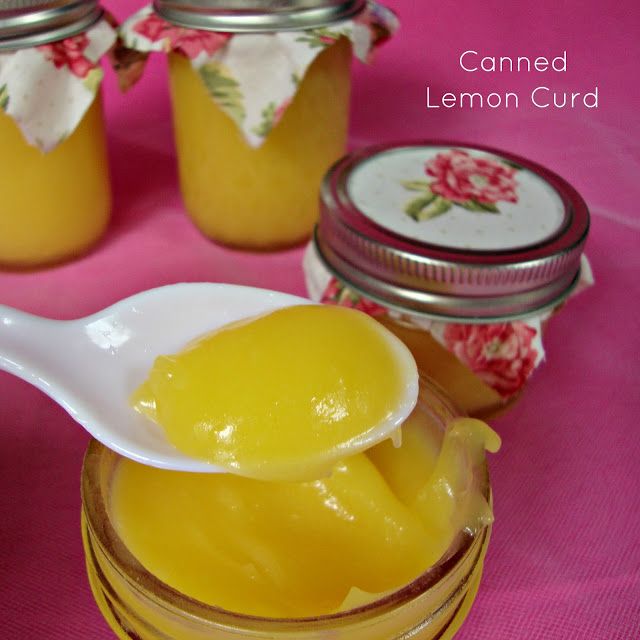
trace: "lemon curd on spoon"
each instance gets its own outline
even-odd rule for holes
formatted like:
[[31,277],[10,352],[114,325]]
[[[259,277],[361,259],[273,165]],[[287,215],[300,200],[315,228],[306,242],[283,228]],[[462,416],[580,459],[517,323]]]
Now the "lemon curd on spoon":
[[329,474],[335,462],[393,435],[414,406],[419,392],[416,364],[406,346],[365,314],[342,308],[306,305],[282,309],[264,316],[232,324],[200,339],[176,355],[157,358],[146,382],[135,392],[132,401],[135,408],[163,427],[170,442],[183,452],[244,476],[270,480],[308,480]]

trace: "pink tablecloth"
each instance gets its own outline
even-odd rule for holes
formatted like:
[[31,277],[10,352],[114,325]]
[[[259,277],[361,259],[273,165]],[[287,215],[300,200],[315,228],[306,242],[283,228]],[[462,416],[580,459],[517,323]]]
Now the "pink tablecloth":
[[[463,640],[633,640],[640,637],[640,439],[638,435],[640,364],[639,280],[640,262],[638,72],[640,17],[637,0],[576,0],[419,2],[388,0],[405,17],[402,33],[382,51],[375,66],[355,69],[352,136],[353,144],[410,137],[445,137],[504,147],[547,165],[573,182],[592,207],[593,225],[588,249],[598,280],[597,287],[579,296],[551,325],[546,340],[548,360],[517,407],[495,425],[505,440],[503,450],[492,459],[496,522],[480,596],[459,637]],[[156,58],[140,86],[123,98],[109,80],[106,93],[115,198],[115,220],[105,240],[92,254],[77,262],[37,273],[0,275],[0,302],[52,317],[69,318],[87,314],[142,289],[179,281],[227,281],[304,293],[299,249],[271,255],[244,254],[215,247],[200,236],[185,219],[177,187],[164,63]],[[0,474],[0,635],[8,640],[105,640],[114,638],[93,604],[85,577],[80,536],[78,478],[86,436],[59,407],[25,384],[2,373],[0,377]],[[525,103],[517,110],[425,109],[425,89],[428,84],[433,95],[474,89],[521,92],[524,102],[529,90],[541,84],[562,91],[599,91],[599,109],[542,110]],[[567,50],[567,73],[466,73],[458,65],[458,56],[466,49],[489,55],[557,56]],[[140,0],[107,0],[106,4],[120,17],[141,5]]]

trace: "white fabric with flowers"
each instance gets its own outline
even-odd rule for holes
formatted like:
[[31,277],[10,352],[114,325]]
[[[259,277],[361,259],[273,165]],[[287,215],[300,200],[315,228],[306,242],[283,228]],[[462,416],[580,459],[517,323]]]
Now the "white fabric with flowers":
[[28,143],[37,147],[44,152],[50,151],[69,136],[76,128],[93,101],[102,80],[103,72],[99,65],[102,57],[109,51],[116,39],[116,33],[106,20],[102,20],[86,32],[52,43],[0,54],[0,108],[16,122]]
[[321,52],[343,36],[352,41],[355,55],[362,61],[369,61],[372,53],[377,46],[388,39],[398,29],[398,20],[393,12],[373,2],[369,2],[366,9],[356,17],[326,27],[300,31],[234,34],[182,28],[167,22],[157,15],[150,6],[142,9],[124,22],[120,29],[120,37],[126,47],[144,53],[155,51],[166,52],[177,52],[187,57],[200,76],[208,92],[221,109],[230,116],[241,130],[249,145],[259,147],[278,123],[295,95],[300,82],[311,64]]
[[[522,320],[485,324],[468,324],[434,321],[414,314],[404,313],[379,305],[347,287],[331,275],[322,263],[314,246],[309,244],[303,260],[304,275],[309,296],[313,301],[352,307],[374,316],[387,315],[399,323],[412,328],[419,328],[430,333],[433,338],[500,395],[505,402],[520,391],[529,377],[545,357],[542,339],[542,324],[553,312]],[[580,283],[573,294],[593,284],[593,277],[587,258],[582,256]]]

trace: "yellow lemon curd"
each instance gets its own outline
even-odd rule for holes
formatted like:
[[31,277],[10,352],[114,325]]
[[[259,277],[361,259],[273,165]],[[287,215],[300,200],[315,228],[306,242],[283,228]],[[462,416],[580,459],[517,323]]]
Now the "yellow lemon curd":
[[157,357],[147,380],[133,395],[132,405],[163,427],[171,443],[189,455],[209,461],[244,476],[280,480],[307,480],[328,474],[336,460],[366,448],[393,432],[403,419],[402,408],[412,409],[418,394],[416,365],[406,346],[369,316],[346,308],[311,305],[284,308],[259,318],[230,325],[201,339],[177,355]]
[[75,131],[50,152],[45,153],[27,143],[18,127],[11,117],[0,111],[0,142],[2,146],[0,165],[0,192],[2,196],[2,215],[0,219],[0,265],[16,268],[26,268],[63,260],[83,252],[99,238],[108,223],[111,203],[106,144],[101,99],[98,95]]
[[442,556],[462,528],[476,529],[491,522],[491,510],[479,491],[468,491],[470,462],[484,460],[484,446],[497,449],[497,437],[481,422],[465,418],[450,426],[443,442],[428,433],[419,417],[402,426],[403,444],[397,449],[388,441],[337,463],[329,477],[307,482],[268,482],[227,474],[190,474],[156,469],[123,459],[116,470],[111,496],[113,516],[119,536],[144,567],[162,581],[196,600],[242,614],[279,618],[316,616],[354,608],[410,583]]
[[271,249],[301,242],[310,235],[318,214],[318,194],[321,181],[328,167],[344,154],[346,147],[350,86],[351,42],[343,38],[320,54],[308,69],[290,106],[259,149],[249,146],[235,122],[213,102],[201,79],[184,56],[172,53],[169,57],[170,83],[181,188],[186,208],[197,227],[207,236],[226,244],[248,248]]
[[[181,449],[227,465],[237,473],[195,474],[159,470],[124,459],[119,461],[112,484],[110,509],[118,534],[131,552],[149,572],[186,596],[236,613],[274,618],[311,617],[354,608],[408,584],[440,559],[462,529],[474,533],[492,521],[491,510],[476,480],[477,471],[484,463],[485,449],[496,451],[500,440],[483,422],[463,418],[450,423],[444,433],[435,429],[419,404],[401,426],[402,445],[380,434],[361,452],[360,440],[397,405],[407,378],[402,359],[388,346],[396,343],[375,320],[352,310],[336,307],[302,306],[280,310],[247,323],[234,324],[198,341],[178,355],[157,360],[150,377],[134,396],[135,405],[158,421]],[[303,481],[284,481],[273,477],[291,476],[296,458],[301,476],[313,476]],[[354,420],[333,419],[347,412]]]

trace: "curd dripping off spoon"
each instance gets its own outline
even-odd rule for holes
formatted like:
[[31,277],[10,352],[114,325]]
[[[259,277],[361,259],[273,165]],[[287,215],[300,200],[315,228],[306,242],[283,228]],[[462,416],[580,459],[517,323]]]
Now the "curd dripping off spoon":
[[[236,285],[201,283],[189,283],[161,287],[132,296],[88,317],[67,321],[52,320],[32,315],[0,305],[0,368],[23,379],[41,390],[59,404],[95,438],[109,448],[130,459],[153,467],[190,472],[219,472],[234,471],[182,453],[167,440],[164,430],[131,407],[130,398],[147,376],[158,356],[178,352],[197,339],[232,323],[262,315],[287,307],[312,304],[308,300],[287,294]],[[391,437],[412,411],[417,401],[418,381],[414,363],[407,349],[392,335],[391,344],[406,371],[406,387],[393,415],[375,428],[375,442]]]

